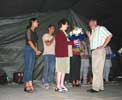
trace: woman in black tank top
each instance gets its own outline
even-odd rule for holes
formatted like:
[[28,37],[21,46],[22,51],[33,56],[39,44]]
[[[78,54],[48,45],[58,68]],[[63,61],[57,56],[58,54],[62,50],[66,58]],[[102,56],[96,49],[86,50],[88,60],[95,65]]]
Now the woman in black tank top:
[[36,32],[35,33],[36,28],[38,28],[39,23],[37,19],[35,18],[33,18],[29,20],[29,25],[27,26],[27,30],[25,36],[26,42],[24,50],[24,63],[25,65],[24,70],[24,74],[23,81],[25,84],[25,86],[24,91],[27,92],[33,92],[34,90],[32,82],[32,74],[35,63],[35,57],[36,55],[40,55],[41,53],[38,48],[37,45],[37,40],[38,40]]

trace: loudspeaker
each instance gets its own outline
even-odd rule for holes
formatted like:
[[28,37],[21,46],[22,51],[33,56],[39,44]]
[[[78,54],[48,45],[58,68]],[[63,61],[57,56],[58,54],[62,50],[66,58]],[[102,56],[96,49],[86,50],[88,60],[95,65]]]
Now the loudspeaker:
[[0,84],[6,84],[7,82],[7,74],[5,73],[0,73]]
[[22,82],[23,76],[23,72],[16,72],[14,73],[13,74],[13,82],[20,84],[24,83]]

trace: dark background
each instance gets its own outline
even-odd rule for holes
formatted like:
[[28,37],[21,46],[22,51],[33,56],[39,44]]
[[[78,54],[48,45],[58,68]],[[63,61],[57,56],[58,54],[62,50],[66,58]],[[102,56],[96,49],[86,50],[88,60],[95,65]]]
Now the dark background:
[[[92,17],[96,17],[99,21],[100,24],[106,26],[113,34],[113,38],[110,44],[114,53],[116,53],[118,49],[120,49],[122,46],[122,25],[122,0],[0,0],[0,18],[2,18],[16,16],[32,13],[37,12],[45,12],[58,11],[64,9],[68,9],[72,8],[78,15],[87,19],[91,18]],[[119,56],[116,60],[115,66],[118,66],[118,69],[116,68],[117,71],[114,72],[122,71],[122,70],[119,69],[122,69],[121,62],[122,62],[120,57]]]
[[[98,19],[99,19],[100,23],[106,26],[115,36],[117,44],[120,48],[122,41],[121,39],[122,35],[121,34],[122,32],[121,27],[122,25],[121,20],[122,16],[121,12],[122,8],[122,0],[1,0],[0,3],[0,17],[3,17],[14,16],[26,14],[34,12],[43,12],[56,11],[64,9],[72,8],[79,16],[82,16],[86,18],[95,17]],[[117,40],[121,40],[120,42]]]

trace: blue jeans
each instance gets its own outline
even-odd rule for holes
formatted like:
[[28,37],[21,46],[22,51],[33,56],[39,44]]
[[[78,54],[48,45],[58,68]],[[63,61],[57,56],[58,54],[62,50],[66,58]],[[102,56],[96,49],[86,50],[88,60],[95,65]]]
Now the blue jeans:
[[34,51],[30,46],[26,45],[24,49],[24,63],[25,67],[24,65],[24,71],[23,82],[33,81],[32,80],[32,76],[33,70],[35,63],[35,52]]
[[44,55],[44,65],[43,74],[43,78],[44,84],[49,84],[54,82],[55,66],[55,56],[53,55]]

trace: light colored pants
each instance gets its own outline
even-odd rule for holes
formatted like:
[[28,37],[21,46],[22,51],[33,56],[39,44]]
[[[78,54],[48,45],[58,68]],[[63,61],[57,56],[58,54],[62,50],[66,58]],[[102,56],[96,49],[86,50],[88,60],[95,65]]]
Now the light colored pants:
[[104,86],[103,83],[104,85],[103,80],[103,73],[104,65],[105,61],[106,53],[105,49],[97,49],[93,51],[92,52],[92,70],[93,76],[92,89],[97,90],[95,91],[104,90]]
[[89,66],[89,59],[83,59],[82,57],[81,64],[81,72],[80,76],[82,80],[83,78],[83,84],[87,84],[87,79]]
[[109,76],[111,65],[112,67],[111,60],[110,59],[106,59],[105,62],[103,75],[106,82],[110,81],[109,80]]

